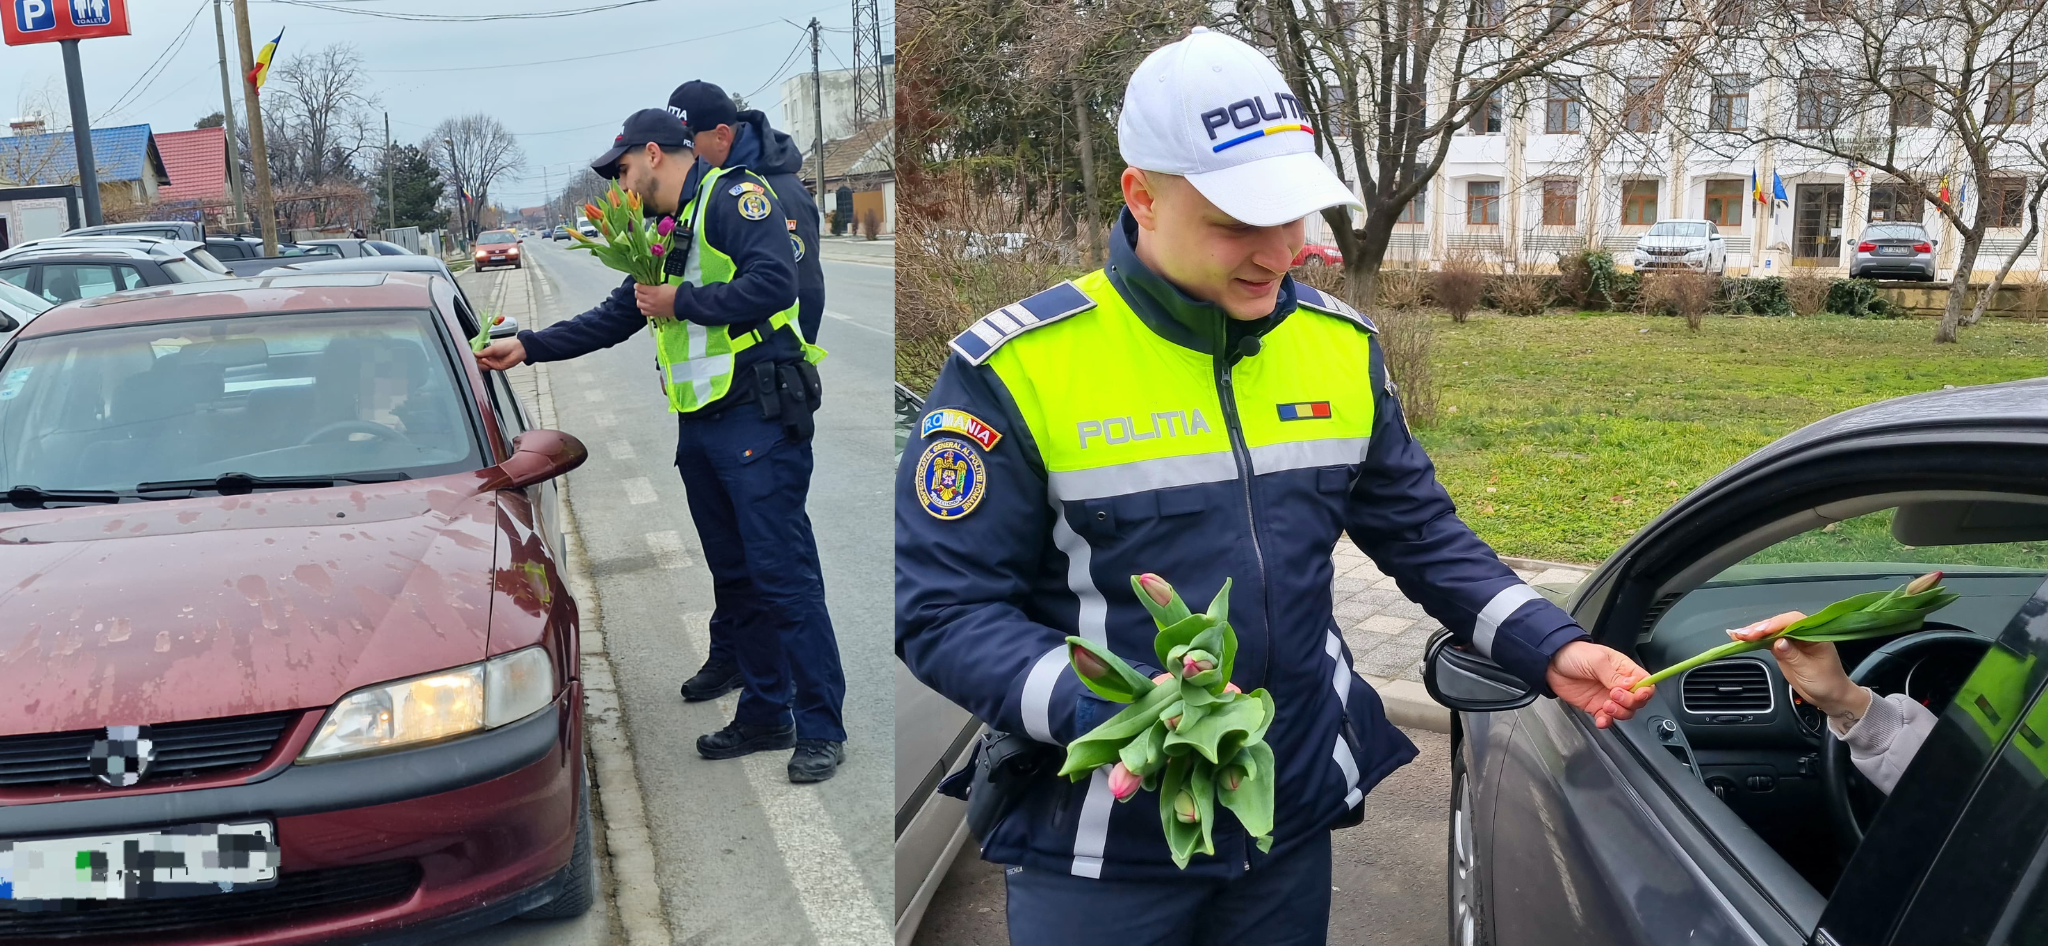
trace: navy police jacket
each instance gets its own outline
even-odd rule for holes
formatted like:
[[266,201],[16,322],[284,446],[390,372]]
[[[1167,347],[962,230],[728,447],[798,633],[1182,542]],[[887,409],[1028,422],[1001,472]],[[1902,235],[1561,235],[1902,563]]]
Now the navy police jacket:
[[1240,643],[1232,682],[1272,693],[1278,714],[1266,737],[1277,758],[1274,847],[1264,855],[1219,805],[1214,857],[1198,855],[1184,874],[1171,864],[1154,792],[1116,804],[1103,771],[1078,782],[1046,774],[982,842],[985,859],[1105,880],[1234,875],[1345,821],[1377,782],[1417,753],[1355,670],[1332,609],[1333,549],[1347,535],[1455,636],[1544,692],[1549,657],[1585,632],[1509,570],[1462,521],[1405,423],[1369,320],[1310,287],[1286,279],[1275,312],[1258,326],[1262,345],[1235,344],[1223,311],[1187,297],[1137,260],[1126,213],[1105,268],[992,313],[957,338],[899,467],[896,511],[897,654],[917,678],[999,730],[1063,745],[1121,709],[1086,690],[1068,664],[1067,635],[1097,639],[1150,676],[1155,626],[1131,589],[1131,575],[1160,573],[1198,610],[1231,579],[1230,617]]
[[[769,214],[760,220],[748,220],[738,209],[739,195],[728,192],[746,176],[759,180],[758,175],[736,169],[720,180],[721,193],[702,195],[711,202],[706,209],[707,240],[734,259],[735,273],[730,282],[708,285],[678,284],[674,305],[676,318],[711,326],[730,326],[732,334],[743,334],[791,305],[798,299],[797,268],[790,242],[784,208],[771,194]],[[564,360],[616,345],[646,330],[648,322],[636,305],[633,278],[627,277],[603,302],[582,314],[539,330],[522,330],[519,334],[529,363]],[[699,417],[715,413],[723,403],[751,396],[751,366],[763,360],[786,363],[802,359],[801,347],[789,332],[778,332],[735,356],[735,382],[726,397],[695,412]],[[680,207],[696,189],[701,162],[685,183]]]

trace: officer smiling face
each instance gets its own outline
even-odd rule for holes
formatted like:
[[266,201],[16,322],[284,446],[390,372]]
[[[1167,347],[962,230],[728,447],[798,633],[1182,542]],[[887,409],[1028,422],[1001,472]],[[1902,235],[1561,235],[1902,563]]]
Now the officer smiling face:
[[1135,251],[1142,262],[1190,296],[1216,304],[1234,318],[1248,321],[1271,314],[1290,264],[1305,242],[1305,218],[1273,226],[1252,226],[1239,221],[1217,207],[1184,177],[1127,167],[1122,178],[1125,201],[1139,227]]

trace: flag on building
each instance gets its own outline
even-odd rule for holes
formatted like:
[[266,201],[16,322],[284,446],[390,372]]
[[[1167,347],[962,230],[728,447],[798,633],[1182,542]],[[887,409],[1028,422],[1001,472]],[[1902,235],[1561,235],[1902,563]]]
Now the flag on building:
[[250,71],[247,77],[249,81],[259,93],[265,82],[270,65],[282,37],[282,27],[279,34],[256,54],[256,64]]
[[1774,203],[1779,202],[1783,202],[1790,203],[1782,179],[1779,174],[1774,169],[1773,176],[1773,190],[1772,199]]
[[1945,174],[1941,180],[1938,192],[1938,197],[1939,201],[1945,204],[1951,203],[1950,181],[1948,175]]
[[462,197],[466,201],[473,201],[474,199],[470,191],[466,187],[460,188]]
[[1760,203],[1764,202],[1765,198],[1761,185],[1758,170],[1753,165],[1751,180],[1751,188],[1752,198],[1754,202]]
[[1960,208],[1967,203],[1967,181],[1965,180],[1958,183],[1955,201],[1956,206]]

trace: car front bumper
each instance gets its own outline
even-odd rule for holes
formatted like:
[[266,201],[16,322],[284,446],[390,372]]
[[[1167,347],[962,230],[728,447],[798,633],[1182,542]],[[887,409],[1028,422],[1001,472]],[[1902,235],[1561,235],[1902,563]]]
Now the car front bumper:
[[[281,858],[278,887],[167,901],[129,901],[111,905],[116,910],[147,903],[163,917],[168,903],[189,911],[189,926],[147,929],[146,941],[164,946],[301,946],[318,943],[425,943],[515,915],[554,898],[573,852],[581,789],[581,691],[574,681],[550,707],[524,720],[493,731],[430,746],[335,762],[288,766],[266,779],[223,787],[0,807],[0,838],[81,836],[216,822],[274,819]],[[115,919],[97,902],[63,913],[17,913],[0,907],[0,942],[43,942],[21,933],[49,926],[8,925],[59,916],[69,941]],[[281,913],[278,904],[288,889],[300,906]],[[105,939],[134,941],[139,935],[125,927]]]

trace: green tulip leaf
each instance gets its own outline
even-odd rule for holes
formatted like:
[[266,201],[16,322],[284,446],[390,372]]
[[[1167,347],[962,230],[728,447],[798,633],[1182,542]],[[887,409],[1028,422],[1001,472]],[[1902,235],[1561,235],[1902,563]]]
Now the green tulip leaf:
[[1216,853],[1213,838],[1216,804],[1216,783],[1214,766],[1196,759],[1191,766],[1190,790],[1194,797],[1199,815],[1200,852],[1212,856]]
[[1249,834],[1258,837],[1269,837],[1273,829],[1274,807],[1273,755],[1270,746],[1261,741],[1246,746],[1231,764],[1245,768],[1245,773],[1236,790],[1230,790],[1225,783],[1218,783],[1218,801],[1233,813]]
[[1205,615],[1192,615],[1161,630],[1155,638],[1155,653],[1162,669],[1170,672],[1179,662],[1171,656],[1176,648],[1185,648],[1203,631],[1211,624]]
[[1209,713],[1191,724],[1184,716],[1181,726],[1168,734],[1164,742],[1166,746],[1189,745],[1212,765],[1219,761],[1219,744],[1227,735],[1234,734],[1247,737],[1264,723],[1265,707],[1259,700],[1236,700],[1226,704],[1215,704]]
[[[1122,703],[1131,703],[1156,687],[1151,680],[1136,670],[1102,644],[1077,636],[1070,636],[1065,639],[1070,647],[1069,660],[1076,674],[1088,688],[1107,700]],[[1109,670],[1102,678],[1093,678],[1081,673],[1079,666],[1073,663],[1073,648],[1084,650],[1100,660]]]
[[1160,807],[1162,824],[1171,855],[1177,867],[1185,869],[1201,840],[1201,830],[1199,825],[1181,822],[1177,816],[1175,804],[1177,797],[1189,781],[1191,764],[1186,756],[1172,761],[1167,767],[1160,785]]
[[1059,773],[1078,781],[1100,766],[1116,761],[1125,743],[1138,736],[1159,719],[1159,711],[1178,696],[1178,686],[1161,685],[1087,733],[1067,744],[1065,761]]

